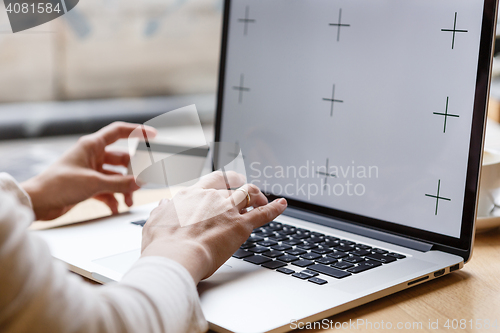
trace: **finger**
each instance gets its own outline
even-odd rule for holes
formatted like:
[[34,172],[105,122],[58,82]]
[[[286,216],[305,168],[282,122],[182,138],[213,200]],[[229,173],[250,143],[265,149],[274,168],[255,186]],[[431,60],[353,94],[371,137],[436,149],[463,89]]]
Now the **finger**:
[[221,189],[217,191],[219,195],[225,199],[230,198],[236,190],[237,189],[226,190],[228,189]]
[[105,169],[102,168],[98,171],[100,172],[107,175],[122,175],[123,177],[123,173],[118,172]]
[[128,152],[118,151],[105,151],[103,163],[106,164],[113,165],[117,165],[127,167],[130,161],[130,156]]
[[[267,199],[258,188],[258,187],[252,184],[245,184],[238,189],[234,191],[232,195],[227,200],[231,200],[238,210],[239,211],[247,207],[253,206],[258,207],[267,204],[268,200]],[[248,197],[246,196],[248,192]]]
[[133,206],[133,192],[128,192],[130,193],[126,193],[122,194],[124,195],[124,200],[127,206],[129,207]]
[[129,193],[138,190],[140,187],[136,184],[133,175],[107,175],[103,173],[97,173],[96,177],[98,182],[98,192],[108,192]]
[[144,140],[149,140],[155,137],[157,133],[156,129],[152,127],[140,124],[127,123],[123,122],[115,122],[103,128],[96,133],[97,136],[103,139],[106,145],[113,143],[119,139],[123,139],[128,138],[134,131],[134,136],[138,136],[140,138]]
[[114,214],[118,214],[118,202],[115,196],[111,193],[102,193],[95,196],[93,197],[96,199],[106,204],[110,209],[113,215]]
[[272,221],[281,214],[283,213],[287,206],[287,201],[283,198],[277,199],[266,205],[258,207],[250,211],[243,215],[242,223],[250,223],[253,229],[257,228],[267,223]]
[[216,171],[202,177],[201,176],[200,180],[194,185],[206,189],[224,189],[233,188],[237,188],[245,184],[246,180],[244,176],[240,174],[233,171],[221,172],[223,171]]

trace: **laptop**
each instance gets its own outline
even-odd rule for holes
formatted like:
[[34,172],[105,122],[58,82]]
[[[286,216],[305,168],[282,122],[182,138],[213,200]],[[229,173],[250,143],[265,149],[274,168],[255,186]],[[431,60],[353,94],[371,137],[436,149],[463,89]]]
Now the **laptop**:
[[[199,284],[201,304],[211,328],[220,332],[284,332],[299,327],[297,323],[316,321],[379,298],[435,279],[458,270],[471,258],[489,85],[497,1],[391,1],[225,0],[215,138],[216,142],[234,142],[240,145],[248,178],[272,199],[284,196],[290,204],[282,216],[255,231],[242,246],[213,276]],[[140,254],[141,225],[156,204],[133,208],[129,214],[37,233],[49,242],[54,257],[67,263],[71,270],[102,283],[119,280]]]

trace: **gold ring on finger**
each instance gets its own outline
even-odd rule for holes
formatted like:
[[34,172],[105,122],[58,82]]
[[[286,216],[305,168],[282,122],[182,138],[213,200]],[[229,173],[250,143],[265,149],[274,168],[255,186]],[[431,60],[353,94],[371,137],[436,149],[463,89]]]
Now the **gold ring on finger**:
[[251,199],[250,195],[247,190],[243,189],[245,188],[239,187],[241,188],[236,189],[242,191],[246,196],[247,202],[245,208],[249,206],[250,205],[250,201]]

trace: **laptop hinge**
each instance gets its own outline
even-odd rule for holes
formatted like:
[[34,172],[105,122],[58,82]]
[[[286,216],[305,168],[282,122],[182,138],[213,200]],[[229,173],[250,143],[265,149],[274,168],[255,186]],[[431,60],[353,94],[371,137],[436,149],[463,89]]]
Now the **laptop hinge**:
[[312,213],[288,207],[283,215],[304,220],[310,222],[315,223],[364,236],[401,246],[424,252],[431,250],[432,244],[419,241],[401,236],[391,234],[361,226],[351,223],[336,219],[330,218]]

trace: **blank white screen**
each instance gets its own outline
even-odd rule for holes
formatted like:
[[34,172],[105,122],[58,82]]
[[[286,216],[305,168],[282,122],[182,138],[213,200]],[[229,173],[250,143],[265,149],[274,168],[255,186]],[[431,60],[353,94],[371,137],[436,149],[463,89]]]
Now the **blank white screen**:
[[[249,180],[267,192],[315,204],[459,238],[460,234],[483,9],[483,1],[458,0],[378,1],[369,0],[345,1],[315,0],[248,0],[231,2],[220,141],[240,143]],[[327,158],[330,166],[328,172],[336,174],[337,178],[327,177],[330,192],[313,195],[314,187],[324,189],[325,178],[315,171],[324,171]],[[309,177],[300,177],[293,174],[302,166],[307,166]],[[351,190],[364,188],[363,195],[347,194],[348,180],[352,185]],[[335,90],[333,113],[330,105],[334,84]],[[468,32],[456,31],[452,49],[453,32],[441,29],[454,29]],[[341,9],[342,14],[340,32],[337,26]],[[364,166],[366,178],[358,177]],[[439,200],[429,195],[437,196],[439,182]],[[373,174],[368,178],[369,166]]]

